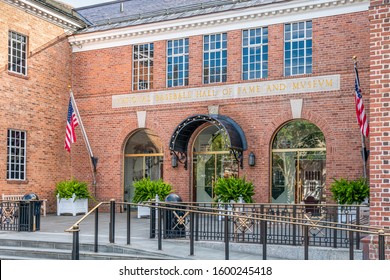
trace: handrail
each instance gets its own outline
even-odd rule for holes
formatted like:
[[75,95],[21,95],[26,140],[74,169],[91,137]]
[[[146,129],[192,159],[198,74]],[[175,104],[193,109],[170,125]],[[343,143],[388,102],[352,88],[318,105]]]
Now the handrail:
[[[190,213],[190,251],[193,252],[194,240],[194,218],[195,214],[201,214],[214,216],[225,217],[224,224],[225,222],[225,250],[229,250],[229,240],[228,235],[229,228],[228,223],[235,219],[249,219],[261,222],[261,229],[263,249],[263,257],[265,260],[267,238],[263,238],[267,230],[267,223],[280,223],[289,225],[302,226],[304,230],[304,235],[305,259],[308,259],[308,254],[309,238],[308,231],[313,225],[310,221],[315,221],[315,228],[329,229],[337,231],[350,232],[350,259],[353,259],[353,233],[359,233],[370,234],[378,237],[378,252],[379,259],[385,259],[385,249],[386,237],[390,237],[390,230],[388,229],[357,224],[345,223],[340,223],[324,220],[311,220],[310,217],[294,217],[279,215],[271,215],[267,213],[241,211],[233,208],[228,210],[228,205],[232,205],[242,210],[254,205],[286,206],[286,204],[258,204],[236,203],[204,203],[206,204],[219,206],[220,207],[211,207],[195,205],[195,203],[180,203],[157,202],[153,201],[144,203],[143,206],[158,210],[158,228],[159,250],[161,250],[162,212],[167,210],[176,211],[178,210]],[[127,244],[130,244],[130,216],[131,206],[136,206],[139,204],[127,202],[116,202],[112,200],[109,202],[100,202],[69,228],[64,231],[73,233],[72,259],[79,259],[79,235],[80,229],[79,225],[95,211],[95,253],[98,249],[97,243],[98,237],[98,218],[99,206],[110,204],[110,230],[109,239],[110,243],[115,243],[115,210],[116,204],[121,205],[127,205]],[[306,205],[296,204],[304,210]],[[226,251],[226,260],[230,256]],[[323,205],[319,204],[318,207],[330,205]],[[153,217],[155,212],[151,211]],[[215,211],[210,212],[210,209]]]
[[[251,215],[270,217],[271,219],[262,218],[250,216],[256,220],[263,221],[280,222],[289,224],[302,225],[307,225],[307,223],[293,222],[287,221],[283,221],[273,218],[290,219],[295,220],[308,221],[308,219],[290,217],[278,215],[269,215],[265,213],[253,213],[252,211]],[[196,210],[192,210],[191,212],[202,214],[206,214],[216,216],[224,216],[240,218],[249,218],[244,215],[237,215],[220,213],[221,212],[231,212],[234,210],[227,210],[223,208],[215,208],[219,213],[215,213]],[[372,229],[379,231],[389,232],[390,237],[390,229],[387,229],[373,226],[359,225],[347,223],[343,223],[342,226],[347,226]],[[159,208],[167,210],[178,210],[177,206],[178,207],[182,207],[187,204],[183,203],[173,203],[159,202],[159,204],[168,204],[177,207],[166,207],[158,205],[154,206],[149,206],[155,208]],[[335,227],[329,226],[320,226],[324,228],[343,230],[351,230],[346,228]],[[328,221],[318,221],[319,223],[323,223],[337,225],[341,223]],[[188,207],[210,209],[209,207],[201,206],[186,206]],[[376,234],[376,231],[370,231],[361,231],[359,232],[370,234]],[[232,205],[228,203],[217,203],[220,205]],[[149,202],[142,205],[148,207]],[[241,205],[238,203],[234,203],[233,205]],[[120,203],[118,204],[128,204],[126,203]],[[243,203],[242,205],[248,205]],[[352,230],[353,231],[359,231],[357,230]],[[301,204],[296,204],[301,206]]]
[[107,204],[107,202],[100,202],[81,218],[69,228],[64,231],[67,232],[74,232],[76,227],[77,227],[77,230],[79,230],[78,227],[80,223],[84,220],[92,213],[102,205],[105,204]]

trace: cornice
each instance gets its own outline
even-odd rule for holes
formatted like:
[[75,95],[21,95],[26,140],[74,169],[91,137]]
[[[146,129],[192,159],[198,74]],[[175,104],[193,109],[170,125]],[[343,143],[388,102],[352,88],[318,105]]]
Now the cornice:
[[28,13],[43,19],[49,22],[66,29],[70,30],[75,31],[86,26],[79,22],[81,21],[74,20],[56,11],[39,4],[37,2],[24,0],[1,0],[7,3],[20,9]]
[[261,26],[322,17],[369,10],[369,0],[296,0],[298,1],[285,2],[236,10],[229,11],[207,15],[143,24],[120,28],[114,28],[104,31],[98,31],[87,33],[76,34],[68,38],[73,48],[73,52],[77,52],[121,46],[138,43],[171,39],[223,31]]

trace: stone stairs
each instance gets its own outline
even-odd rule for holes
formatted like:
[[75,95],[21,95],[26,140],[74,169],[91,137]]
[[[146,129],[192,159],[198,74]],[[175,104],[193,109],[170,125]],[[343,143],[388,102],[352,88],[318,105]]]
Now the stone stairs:
[[[39,259],[70,260],[71,256],[72,244],[68,242],[63,242],[24,240],[0,239],[0,260],[20,260]],[[98,253],[94,253],[94,244],[80,244],[80,260],[163,260],[172,260],[176,258],[166,254],[162,253],[139,249],[132,248],[128,246],[112,244],[103,244],[98,246]]]

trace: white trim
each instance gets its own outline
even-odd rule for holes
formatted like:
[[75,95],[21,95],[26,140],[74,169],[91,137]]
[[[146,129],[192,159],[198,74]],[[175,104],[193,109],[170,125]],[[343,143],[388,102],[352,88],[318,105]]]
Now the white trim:
[[82,34],[77,34],[69,38],[69,42],[73,47],[73,52],[78,52],[136,44],[153,41],[168,40],[198,35],[203,35],[211,33],[220,33],[232,30],[236,30],[273,25],[282,23],[307,20],[311,19],[357,12],[368,11],[369,7],[369,0],[302,0],[285,3],[265,5],[258,7],[212,14],[204,16],[199,16],[169,21],[159,22],[103,31],[99,31]]
[[39,17],[56,25],[68,29],[73,30],[73,31],[78,29],[83,27],[85,27],[76,21],[69,18],[48,8],[38,5],[34,1],[24,0],[5,0],[3,1],[35,16]]

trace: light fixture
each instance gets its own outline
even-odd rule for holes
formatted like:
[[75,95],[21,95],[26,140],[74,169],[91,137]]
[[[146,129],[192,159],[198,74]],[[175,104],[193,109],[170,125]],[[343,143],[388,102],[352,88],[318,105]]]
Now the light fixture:
[[248,162],[249,166],[255,166],[255,154],[252,152],[251,151],[248,157]]
[[175,168],[178,166],[178,161],[177,156],[176,154],[172,154],[171,161],[171,165],[174,169]]

